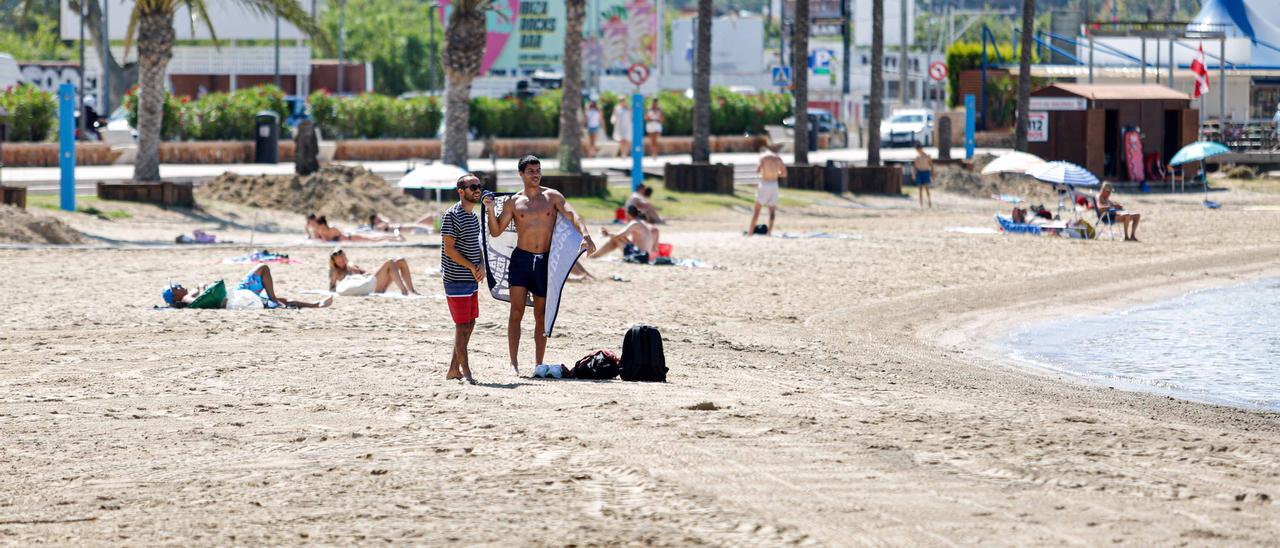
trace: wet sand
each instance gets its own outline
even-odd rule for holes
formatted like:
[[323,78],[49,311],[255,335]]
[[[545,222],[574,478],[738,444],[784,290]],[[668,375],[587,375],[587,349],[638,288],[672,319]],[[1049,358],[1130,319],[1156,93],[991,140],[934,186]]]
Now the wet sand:
[[[713,268],[651,267],[587,260],[602,281],[569,285],[548,354],[550,361],[569,363],[597,348],[619,349],[627,326],[646,322],[662,329],[671,373],[667,384],[516,379],[507,366],[504,306],[486,297],[471,348],[478,387],[444,380],[452,329],[437,276],[439,249],[425,247],[347,248],[353,263],[368,266],[389,255],[406,256],[427,299],[339,297],[331,309],[263,312],[152,310],[165,281],[235,280],[248,268],[218,263],[249,248],[0,251],[0,439],[0,544],[373,544],[600,545],[604,544],[713,545],[1262,545],[1280,543],[1280,415],[1183,401],[1114,389],[1020,366],[993,352],[988,341],[1019,322],[1118,305],[1178,287],[1251,278],[1277,269],[1280,195],[1237,191],[1215,195],[1223,210],[1200,208],[1198,195],[1123,197],[1144,215],[1140,244],[944,232],[948,226],[993,226],[994,202],[936,192],[932,211],[921,212],[913,199],[858,198],[781,211],[778,231],[844,233],[841,239],[744,238],[745,215],[731,211],[662,227],[677,256],[702,260]],[[325,247],[282,248],[304,264],[273,266],[280,293],[298,298],[325,287]],[[85,230],[124,236],[200,226],[190,219],[155,220],[141,215],[129,222],[75,221]],[[267,241],[294,242],[302,225],[282,216]],[[523,362],[532,370],[532,319],[527,317]]]

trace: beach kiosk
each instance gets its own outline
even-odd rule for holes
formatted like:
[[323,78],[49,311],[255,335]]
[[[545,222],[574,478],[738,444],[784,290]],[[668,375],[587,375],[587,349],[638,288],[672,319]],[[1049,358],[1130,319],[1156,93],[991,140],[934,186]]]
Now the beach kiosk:
[[1029,112],[1028,151],[1046,160],[1063,160],[1083,166],[1102,179],[1116,181],[1139,181],[1157,179],[1149,175],[1151,164],[1156,161],[1163,167],[1181,147],[1196,141],[1199,121],[1199,111],[1191,108],[1191,99],[1187,94],[1160,85],[1084,84],[1055,83],[1032,92]]

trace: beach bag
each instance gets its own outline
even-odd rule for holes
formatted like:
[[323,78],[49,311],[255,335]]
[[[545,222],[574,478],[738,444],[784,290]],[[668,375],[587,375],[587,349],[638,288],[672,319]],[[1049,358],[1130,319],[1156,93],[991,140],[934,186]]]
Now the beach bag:
[[225,300],[227,295],[225,285],[223,280],[218,280],[205,288],[191,303],[187,308],[198,309],[221,309]]
[[623,380],[630,381],[665,382],[666,374],[669,370],[666,366],[661,335],[656,327],[645,325],[636,325],[631,327],[624,337],[622,356],[620,361],[621,369],[620,373]]
[[602,380],[610,380],[618,376],[621,370],[619,358],[609,350],[598,350],[577,361],[571,372],[571,377],[575,379]]
[[753,234],[758,235],[768,235],[768,225],[764,224],[760,224],[755,226],[753,230]]

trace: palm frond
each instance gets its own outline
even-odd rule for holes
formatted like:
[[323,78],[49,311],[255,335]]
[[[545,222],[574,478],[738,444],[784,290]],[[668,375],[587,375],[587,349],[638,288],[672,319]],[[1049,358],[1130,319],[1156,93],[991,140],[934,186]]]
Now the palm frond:
[[214,43],[215,48],[220,49],[220,43],[207,10],[206,2],[203,0],[186,0],[186,4],[190,15],[191,34],[195,36],[195,28],[197,19],[202,19]]
[[325,47],[329,47],[328,38],[311,17],[309,13],[301,6],[298,0],[235,0],[240,4],[246,7],[251,11],[269,17],[274,17],[278,14],[283,20],[287,21]]

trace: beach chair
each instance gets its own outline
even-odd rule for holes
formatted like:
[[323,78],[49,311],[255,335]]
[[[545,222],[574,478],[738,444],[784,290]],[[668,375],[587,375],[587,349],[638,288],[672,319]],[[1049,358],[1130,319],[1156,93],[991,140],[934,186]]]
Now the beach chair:
[[[1109,239],[1114,240],[1114,227],[1117,221],[1115,220],[1116,211],[1112,209],[1105,211],[1100,211],[1097,205],[1096,197],[1081,195],[1086,201],[1086,208],[1095,211],[1097,223],[1095,223],[1097,238],[1101,240],[1104,230]],[[1110,211],[1111,215],[1105,215]]]

